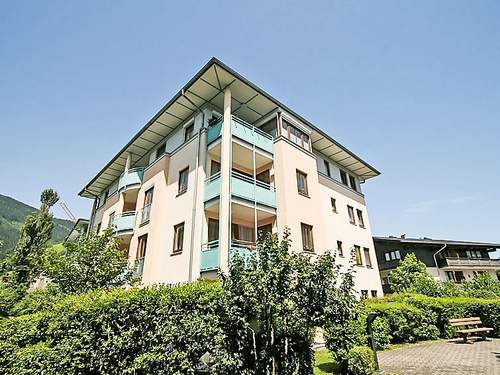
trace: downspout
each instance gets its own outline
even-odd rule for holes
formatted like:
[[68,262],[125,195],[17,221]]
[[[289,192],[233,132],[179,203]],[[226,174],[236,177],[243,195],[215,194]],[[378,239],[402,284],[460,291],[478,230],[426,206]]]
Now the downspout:
[[87,229],[87,236],[90,232],[92,227],[93,227],[93,223],[96,211],[97,211],[97,199],[99,199],[99,196],[95,195],[85,188],[84,191],[88,193],[90,195],[94,197],[94,200],[91,214],[89,220],[89,225]]
[[436,253],[433,254],[434,262],[436,266],[438,274],[439,279],[441,279],[440,270],[437,262],[436,255],[443,251],[447,246],[446,242],[443,247],[439,249]]
[[202,118],[201,126],[198,132],[198,137],[196,149],[196,157],[195,180],[195,186],[193,202],[192,210],[191,233],[190,247],[189,258],[189,268],[188,281],[192,282],[193,257],[194,249],[195,224],[196,216],[197,200],[198,180],[199,158],[200,147],[201,137],[201,133],[204,128],[205,124],[205,115],[204,111],[197,106],[186,96],[184,90],[182,90],[182,95],[194,106],[201,112]]

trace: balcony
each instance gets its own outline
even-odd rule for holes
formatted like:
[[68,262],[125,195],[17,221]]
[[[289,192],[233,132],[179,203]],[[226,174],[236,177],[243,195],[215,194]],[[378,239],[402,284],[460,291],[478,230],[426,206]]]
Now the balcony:
[[216,140],[221,134],[221,132],[223,121],[221,118],[218,122],[210,126],[207,131],[207,144],[209,144]]
[[253,144],[261,149],[273,154],[274,144],[272,136],[253,126],[234,116],[232,118],[232,136],[243,140],[251,144]]
[[127,212],[124,212],[114,218],[111,224],[113,231],[114,235],[125,235],[133,233],[136,221],[136,216],[137,216],[135,211],[131,211]]
[[204,199],[205,202],[210,200],[220,195],[221,186],[220,177],[220,172],[219,172],[209,177],[205,180]]
[[439,259],[438,262],[439,267],[443,268],[447,267],[454,268],[489,268],[500,269],[500,259],[478,258],[464,258],[452,257],[448,257],[443,259]]
[[200,271],[204,271],[217,270],[219,267],[219,254],[220,250],[219,245],[219,241],[215,240],[202,245],[200,267]]
[[230,257],[230,262],[236,256],[242,257],[245,262],[255,253],[256,243],[251,241],[237,240],[233,239],[231,242]]
[[255,201],[271,207],[276,207],[276,195],[274,187],[264,182],[257,180],[232,170],[231,177],[231,189],[232,195],[252,201]]
[[140,167],[130,169],[122,174],[119,179],[118,186],[118,191],[126,190],[130,188],[135,188],[133,187],[139,188],[142,184],[144,172],[144,168]]

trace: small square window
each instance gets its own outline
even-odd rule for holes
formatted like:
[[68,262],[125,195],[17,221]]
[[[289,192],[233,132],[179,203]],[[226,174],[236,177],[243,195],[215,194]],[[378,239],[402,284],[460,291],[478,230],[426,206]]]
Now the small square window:
[[377,290],[371,290],[371,296],[372,298],[376,298],[377,296]]
[[308,195],[307,179],[307,175],[304,173],[298,170],[296,170],[297,186],[298,192],[303,195]]
[[182,252],[183,248],[184,232],[184,222],[181,223],[174,226],[174,234],[173,249],[173,253],[177,253]]
[[361,290],[361,298],[363,299],[367,299],[368,297],[368,290]]
[[179,172],[178,189],[178,194],[181,194],[187,191],[188,187],[188,183],[189,167],[186,167],[186,168],[182,170]]

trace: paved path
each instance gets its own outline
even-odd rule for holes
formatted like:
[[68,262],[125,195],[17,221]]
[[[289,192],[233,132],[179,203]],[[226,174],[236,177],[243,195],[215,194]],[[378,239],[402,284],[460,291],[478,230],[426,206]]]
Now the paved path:
[[402,348],[378,353],[379,362],[383,374],[392,373],[402,375],[432,375],[436,374],[451,375],[479,374],[483,375],[500,375],[500,339],[492,339],[488,341],[477,341],[465,344],[460,342],[442,341],[430,343],[417,344]]

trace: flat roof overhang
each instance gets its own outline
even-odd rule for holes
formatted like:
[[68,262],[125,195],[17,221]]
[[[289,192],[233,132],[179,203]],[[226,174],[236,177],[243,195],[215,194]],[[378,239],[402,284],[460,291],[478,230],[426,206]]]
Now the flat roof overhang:
[[232,113],[250,123],[255,124],[273,112],[281,110],[291,115],[312,129],[311,139],[313,147],[342,166],[365,180],[376,176],[381,173],[305,119],[214,57],[133,137],[117,154],[80,192],[80,196],[92,198],[97,196],[120,176],[124,169],[128,154],[130,154],[132,166],[150,152],[152,148],[160,142],[180,125],[195,114],[202,106],[211,105],[217,108],[223,108],[223,92],[227,87],[231,87],[232,99]]
[[466,241],[448,240],[444,240],[425,238],[420,239],[416,238],[385,237],[377,237],[373,237],[374,242],[398,243],[403,244],[433,245],[438,246],[442,246],[446,245],[451,247],[470,248],[480,248],[484,250],[491,251],[495,251],[496,249],[500,249],[500,244],[493,243],[489,243]]

